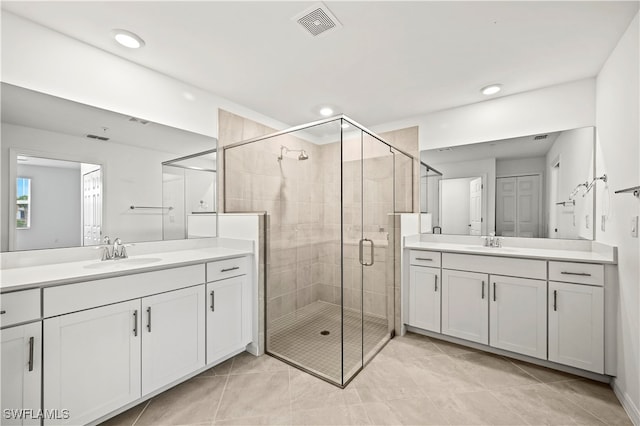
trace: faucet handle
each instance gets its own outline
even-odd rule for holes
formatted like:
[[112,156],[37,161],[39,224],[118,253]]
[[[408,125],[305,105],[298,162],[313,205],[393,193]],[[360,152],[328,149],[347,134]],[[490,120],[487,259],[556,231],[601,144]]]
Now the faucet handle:
[[110,237],[108,236],[104,236],[103,239],[103,243],[106,244],[111,244]]
[[494,241],[494,247],[500,248],[501,246],[502,248],[502,238],[500,237],[496,237]]

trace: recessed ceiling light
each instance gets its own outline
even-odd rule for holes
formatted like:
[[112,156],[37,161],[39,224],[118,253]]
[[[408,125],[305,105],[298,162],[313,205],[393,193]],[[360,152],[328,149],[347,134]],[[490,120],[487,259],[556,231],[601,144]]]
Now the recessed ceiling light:
[[502,85],[500,84],[493,84],[484,87],[481,89],[481,93],[488,96],[491,95],[495,94],[501,91]]
[[143,47],[145,44],[144,40],[136,34],[129,31],[120,29],[117,29],[112,31],[114,37],[117,42],[123,46],[128,48],[135,49]]
[[319,113],[323,116],[327,117],[332,115],[333,113],[333,109],[329,107],[322,107],[319,111]]

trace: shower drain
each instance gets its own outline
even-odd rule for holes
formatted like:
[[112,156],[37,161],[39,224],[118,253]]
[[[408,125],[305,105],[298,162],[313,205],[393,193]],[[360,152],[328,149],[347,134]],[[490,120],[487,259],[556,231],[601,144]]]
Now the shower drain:
[[331,333],[327,330],[324,330],[319,333],[324,336],[325,336],[330,334]]

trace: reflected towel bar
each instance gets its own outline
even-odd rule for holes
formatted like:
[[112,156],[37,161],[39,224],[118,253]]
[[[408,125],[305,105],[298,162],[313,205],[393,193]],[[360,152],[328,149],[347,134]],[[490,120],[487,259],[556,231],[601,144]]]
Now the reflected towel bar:
[[173,210],[173,207],[163,207],[145,206],[137,206],[131,205],[130,208],[131,210],[140,209],[164,209]]
[[624,193],[633,193],[634,196],[640,198],[640,186],[636,186],[628,188],[627,188],[616,191],[615,190],[615,194]]

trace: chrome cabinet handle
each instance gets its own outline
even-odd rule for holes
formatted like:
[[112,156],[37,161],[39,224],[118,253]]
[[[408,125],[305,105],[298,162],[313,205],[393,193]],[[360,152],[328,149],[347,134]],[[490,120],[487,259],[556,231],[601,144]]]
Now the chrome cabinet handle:
[[482,281],[482,291],[481,296],[483,300],[485,296],[485,281]]
[[6,310],[1,310],[0,313],[0,315],[5,314],[6,314]]
[[365,266],[372,266],[375,262],[375,258],[374,254],[375,250],[375,246],[373,240],[368,239],[364,239],[371,243],[371,249],[370,253],[371,259],[371,263]]
[[424,261],[433,261],[433,259],[431,258],[415,258],[415,260]]
[[213,289],[210,294],[211,298],[211,305],[210,307],[212,312],[215,312],[215,292]]
[[494,281],[493,286],[493,300],[495,303],[496,299],[496,284]]
[[133,314],[134,322],[134,327],[133,332],[135,337],[136,336],[137,338],[138,332],[138,324],[137,326],[138,318],[138,312],[136,309]]
[[435,275],[435,286],[434,291],[437,292],[438,290],[438,275]]
[[567,275],[584,276],[591,276],[591,274],[589,273],[582,273],[570,272],[562,271],[561,274]]
[[34,337],[30,337],[29,340],[29,354],[28,367],[28,371],[33,371],[34,361]]
[[238,266],[234,266],[234,267],[223,269],[221,269],[221,273],[227,272],[240,269],[240,267]]
[[553,293],[553,307],[554,311],[557,311],[557,290],[554,290]]
[[151,307],[148,307],[147,310],[148,318],[148,322],[147,326],[148,332],[151,332]]

